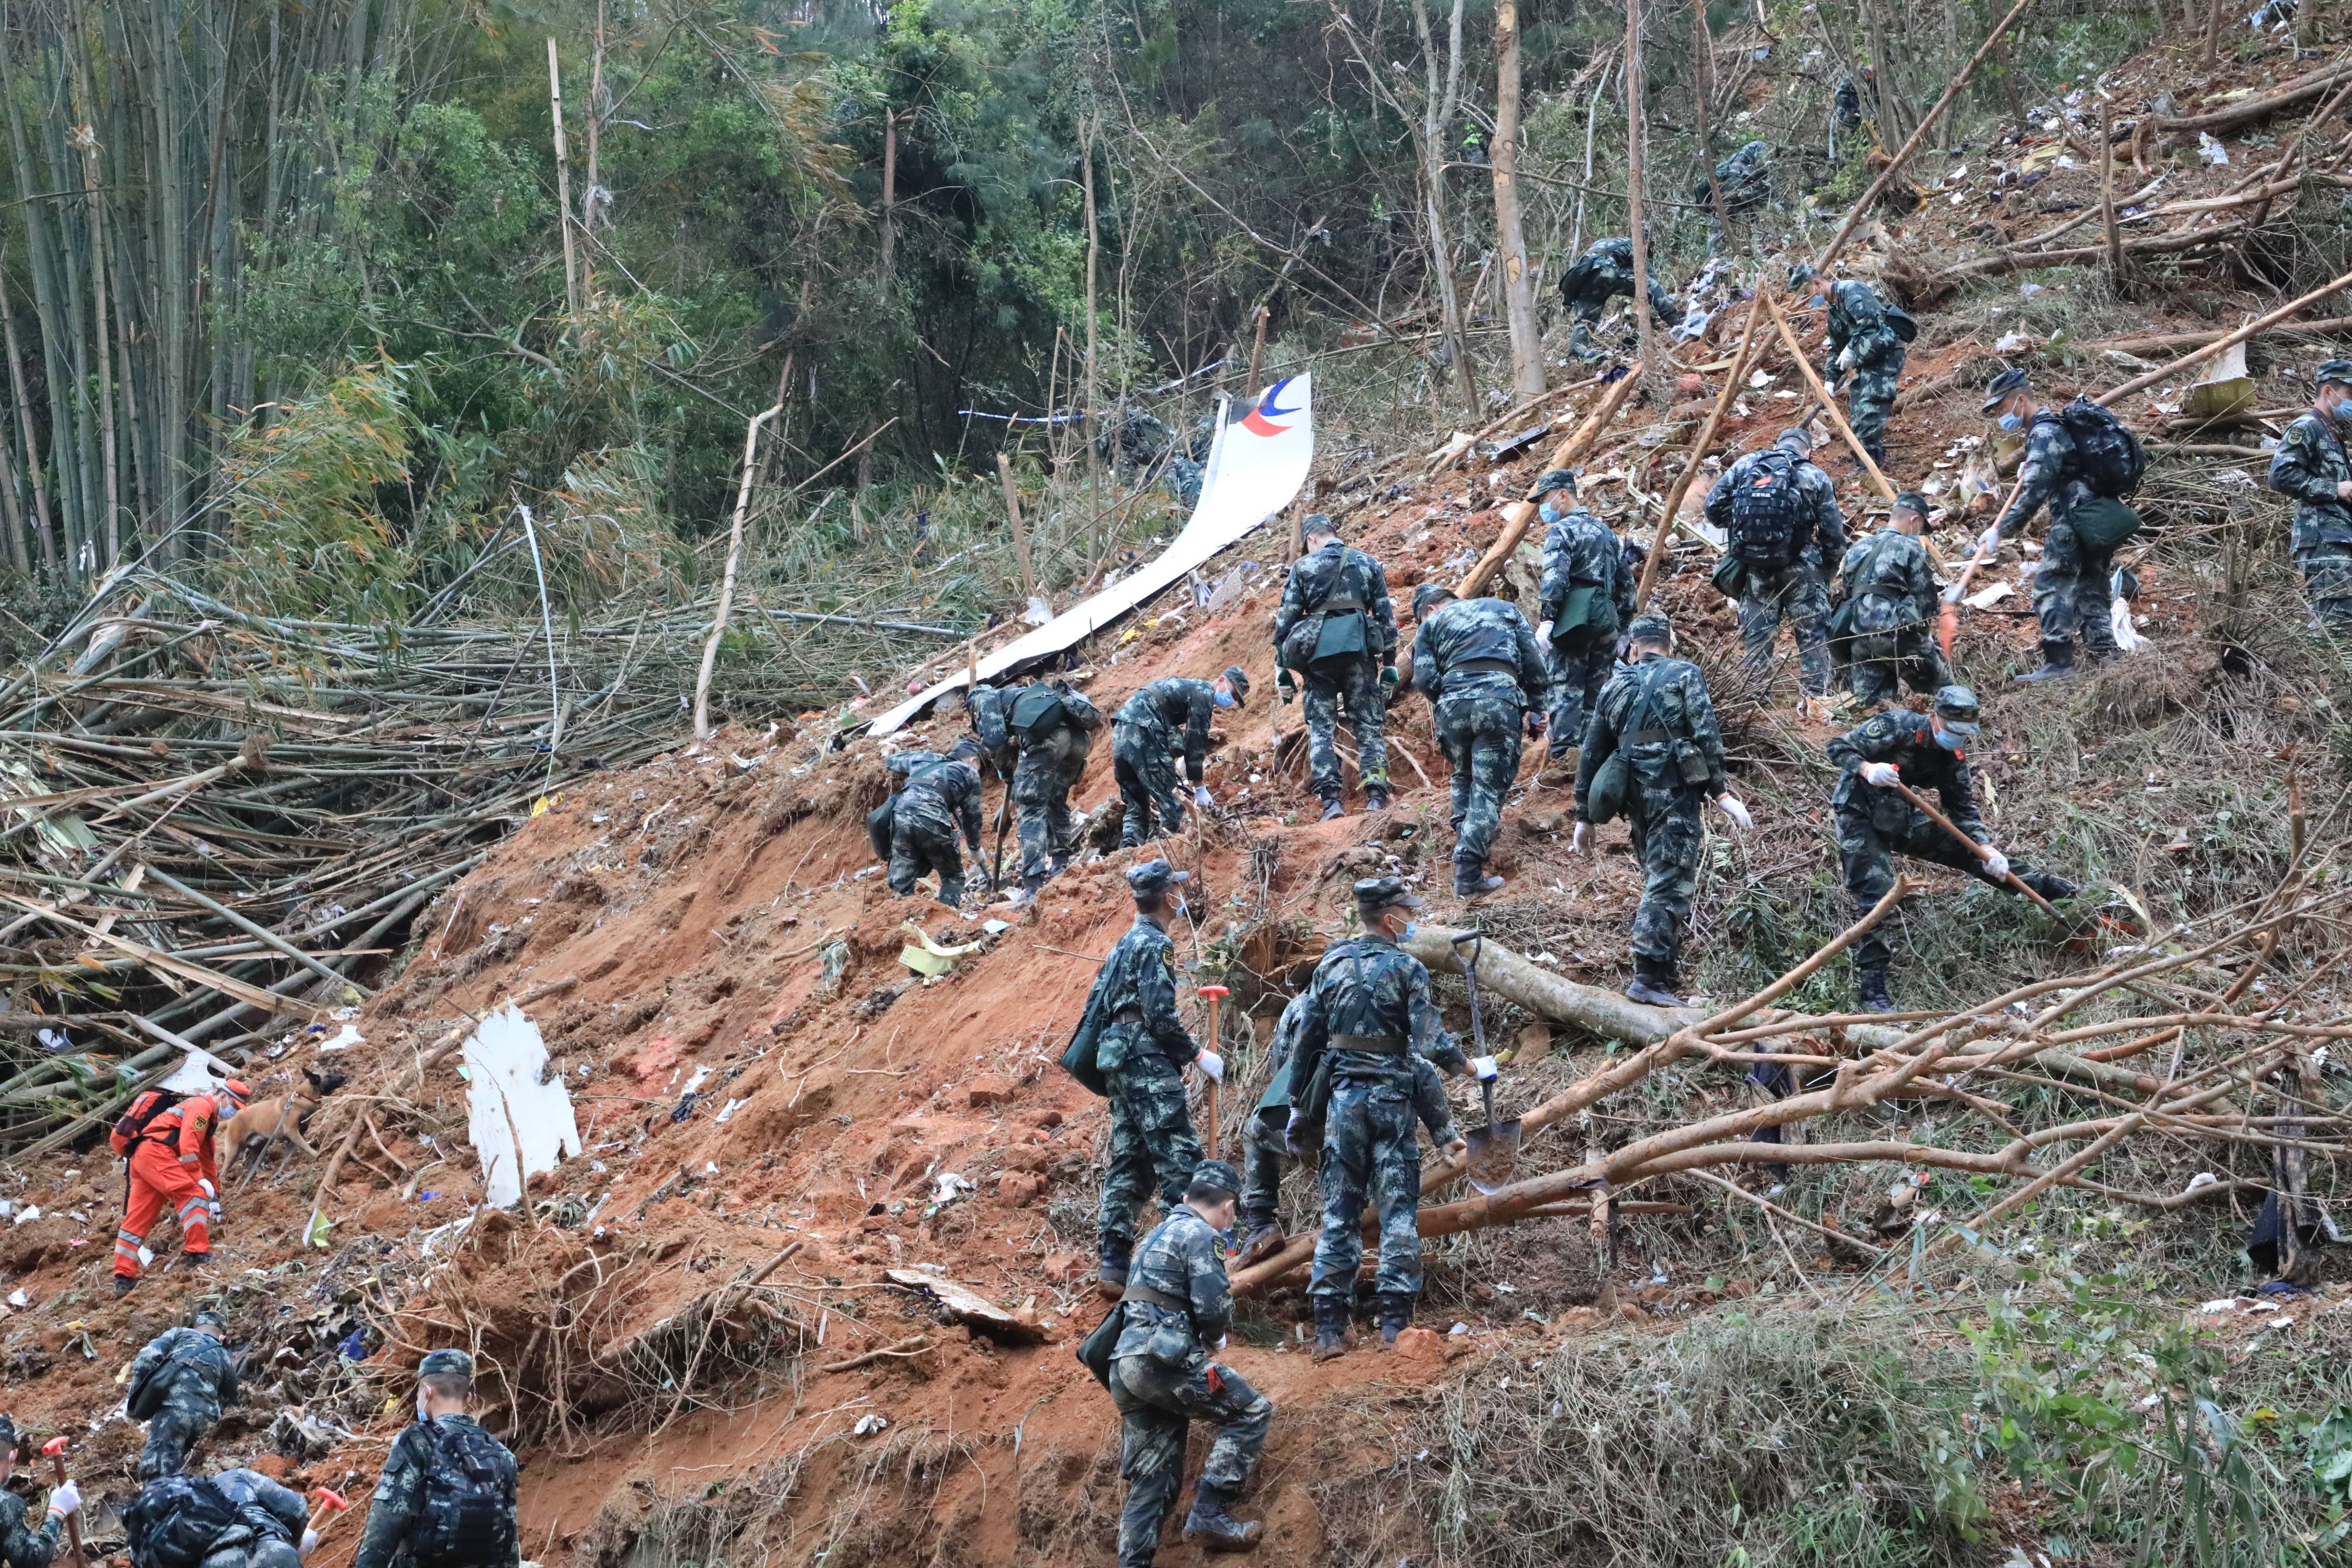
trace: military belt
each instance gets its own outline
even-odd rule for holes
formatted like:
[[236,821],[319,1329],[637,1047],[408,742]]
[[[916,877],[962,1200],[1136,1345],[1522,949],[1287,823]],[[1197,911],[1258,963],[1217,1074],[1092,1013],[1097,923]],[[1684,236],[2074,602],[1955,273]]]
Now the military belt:
[[1117,1009],[1112,1016],[1112,1023],[1129,1025],[1140,1024],[1145,1020],[1139,1006],[1129,1005]]
[[1673,742],[1676,738],[1673,731],[1664,729],[1652,728],[1633,732],[1624,739],[1627,744],[1664,744]]
[[1320,614],[1334,615],[1347,613],[1364,613],[1365,605],[1360,599],[1330,599],[1323,602],[1319,606]]
[[1329,1037],[1329,1044],[1334,1049],[1382,1055],[1400,1056],[1405,1053],[1407,1043],[1404,1037],[1393,1035],[1357,1035],[1334,1033]]
[[1517,677],[1519,671],[1516,660],[1495,658],[1471,658],[1449,667],[1445,674],[1498,673]]
[[1121,1302],[1140,1302],[1166,1310],[1190,1315],[1193,1307],[1190,1300],[1140,1283],[1129,1282],[1121,1298]]

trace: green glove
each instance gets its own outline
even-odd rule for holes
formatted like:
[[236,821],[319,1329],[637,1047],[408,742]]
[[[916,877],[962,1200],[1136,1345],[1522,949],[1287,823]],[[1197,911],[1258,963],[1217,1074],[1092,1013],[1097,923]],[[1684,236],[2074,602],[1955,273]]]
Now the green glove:
[[1400,684],[1401,679],[1397,668],[1392,664],[1382,667],[1379,679],[1380,686],[1384,698],[1393,695]]

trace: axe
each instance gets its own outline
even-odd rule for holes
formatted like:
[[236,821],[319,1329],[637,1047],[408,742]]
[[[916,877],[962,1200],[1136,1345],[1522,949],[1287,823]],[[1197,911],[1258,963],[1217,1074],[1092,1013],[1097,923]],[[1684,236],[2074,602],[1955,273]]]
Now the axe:
[[[63,1458],[70,1442],[68,1436],[61,1435],[43,1445],[42,1453],[50,1459],[56,1483],[60,1486],[66,1485],[68,1478]],[[83,1568],[87,1562],[79,1525],[79,1513],[66,1516],[66,1523],[70,1549],[77,1568]]]

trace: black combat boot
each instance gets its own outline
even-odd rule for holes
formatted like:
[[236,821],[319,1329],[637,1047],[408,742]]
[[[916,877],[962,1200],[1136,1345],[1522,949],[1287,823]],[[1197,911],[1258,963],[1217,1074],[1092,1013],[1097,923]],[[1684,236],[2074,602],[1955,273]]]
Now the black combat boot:
[[1383,1348],[1393,1348],[1401,1332],[1411,1323],[1415,1298],[1407,1292],[1382,1292],[1379,1295],[1377,1308],[1379,1330]]
[[1235,1520],[1227,1510],[1235,1494],[1204,1480],[1197,1488],[1195,1499],[1182,1528],[1182,1540],[1199,1542],[1211,1552],[1245,1552],[1255,1548],[1263,1528],[1260,1522]]
[[1116,1297],[1123,1293],[1128,1283],[1132,1246],[1131,1239],[1106,1237],[1101,1239],[1098,1283],[1105,1294]]
[[1886,972],[1881,970],[1857,971],[1856,978],[1858,1008],[1862,1011],[1871,1013],[1891,1013],[1897,1010],[1889,994]]
[[1346,1337],[1349,1305],[1343,1298],[1318,1295],[1311,1298],[1316,1330],[1312,1359],[1318,1362],[1332,1359],[1343,1354],[1347,1347]]
[[135,1289],[137,1282],[136,1278],[116,1275],[113,1280],[113,1293],[118,1299],[128,1295]]
[[1503,877],[1483,875],[1483,862],[1457,857],[1454,865],[1454,892],[1457,897],[1473,898],[1496,891],[1506,884]]
[[2074,653],[2072,639],[2043,639],[2040,645],[2044,663],[2041,668],[2017,676],[2015,679],[2020,683],[2042,682],[2064,679],[2074,673]]
[[1344,816],[1344,804],[1342,793],[1336,789],[1318,792],[1323,804],[1319,821],[1328,822]]
[[1245,1238],[1234,1254],[1234,1267],[1246,1267],[1273,1255],[1284,1243],[1286,1237],[1279,1225],[1272,1218],[1253,1221],[1245,1217],[1241,1223]]
[[1374,813],[1387,810],[1391,804],[1391,794],[1387,785],[1383,784],[1366,786],[1366,811]]
[[1634,975],[1624,992],[1630,999],[1650,1005],[1664,1007],[1681,1007],[1684,1004],[1672,988],[1675,982],[1675,965],[1672,960],[1660,961],[1636,955],[1634,962]]

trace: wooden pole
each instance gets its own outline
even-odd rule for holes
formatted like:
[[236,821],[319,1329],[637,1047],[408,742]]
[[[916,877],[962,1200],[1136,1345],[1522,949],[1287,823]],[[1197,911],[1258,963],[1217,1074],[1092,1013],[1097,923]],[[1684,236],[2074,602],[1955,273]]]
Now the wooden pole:
[[[1082,190],[1087,234],[1085,384],[1082,414],[1090,508],[1101,511],[1099,462],[1097,448],[1097,319],[1099,237],[1093,150],[1099,125],[1099,112],[1087,120],[1081,145]],[[1016,521],[1016,541],[1020,537]]]
[[2111,106],[2102,98],[2099,109],[2101,209],[2112,285],[2119,293],[2124,281],[2126,262],[2116,216],[2114,184],[2114,163]]
[[1655,341],[1655,326],[1648,299],[1650,277],[1643,183],[1644,172],[1645,114],[1641,0],[1626,0],[1627,32],[1624,87],[1628,115],[1627,173],[1635,318],[1639,357],[1647,373],[1654,374],[1662,364]]
[[1244,412],[1254,411],[1257,407],[1260,390],[1258,380],[1267,331],[1269,307],[1262,303],[1256,310],[1254,331],[1255,334],[1243,400],[1246,405]]
[[707,740],[712,732],[709,716],[708,700],[719,649],[729,620],[745,527],[749,499],[756,468],[756,445],[760,427],[781,414],[783,405],[780,403],[756,416],[748,423],[742,469],[730,526],[730,542],[722,575],[721,588],[711,629],[706,641],[696,685],[694,706],[694,733],[697,741]]
[[556,38],[551,35],[546,39],[553,148],[558,184],[568,310],[575,318],[582,310],[568,174],[568,149],[562,100],[560,72]]
[[1643,562],[1636,590],[1636,609],[1646,607],[1673,522],[1725,416],[1741,386],[1750,358],[1756,351],[1758,329],[1769,282],[1759,272],[1749,309],[1728,374],[1715,404],[1689,449],[1689,459],[1669,490]]
[[878,288],[884,299],[888,298],[895,244],[895,182],[897,153],[897,112],[886,104],[884,111],[884,133]]
[[1034,600],[1038,593],[1016,485],[1008,455],[999,450],[996,462],[1008,514],[1017,563],[1022,574],[1025,597]]
[[[1638,362],[1612,385],[1598,407],[1555,450],[1545,469],[1569,467],[1582,457],[1623,405],[1640,378],[1643,366]],[[1523,499],[1502,509],[1504,526],[1496,540],[1456,587],[1457,597],[1475,597],[1525,535],[1538,510],[1533,499]]]
[[[1968,836],[1916,792],[1898,780],[1892,787],[1914,806],[1982,862],[1989,859],[1991,851]],[[2054,918],[2063,918],[2046,900],[2011,871],[2005,874],[2003,881]]]
[[1857,458],[1883,497],[1891,503],[1896,492],[1856,436],[1811,365],[1796,333],[1777,302],[1767,298],[1766,304],[1782,340],[1800,370],[1844,443]]

